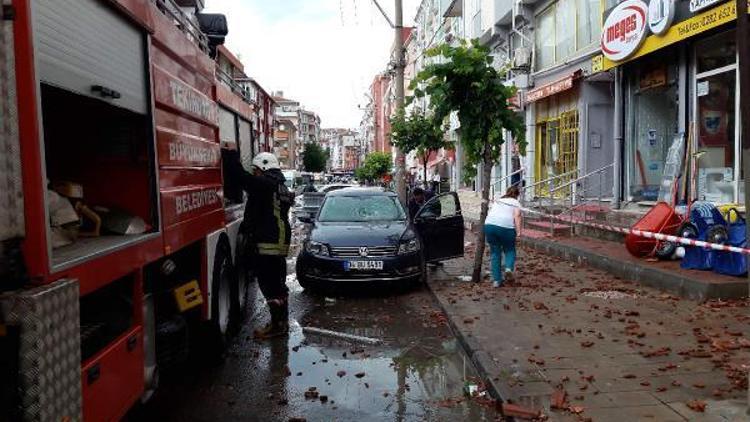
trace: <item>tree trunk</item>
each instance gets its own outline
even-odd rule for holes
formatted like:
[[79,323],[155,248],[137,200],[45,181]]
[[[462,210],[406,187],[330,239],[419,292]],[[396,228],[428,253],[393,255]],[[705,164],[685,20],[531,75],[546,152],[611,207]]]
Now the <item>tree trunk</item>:
[[489,207],[490,185],[491,172],[493,163],[490,149],[485,140],[485,145],[483,157],[482,178],[482,189],[479,225],[477,236],[477,242],[475,251],[472,281],[476,283],[482,281],[482,268],[485,246],[485,240],[484,225],[488,212]]
[[423,169],[423,173],[424,179],[423,183],[426,190],[429,186],[429,185],[427,181],[427,169],[428,171],[427,165],[427,161],[429,158],[429,152],[423,156],[423,162],[424,164]]

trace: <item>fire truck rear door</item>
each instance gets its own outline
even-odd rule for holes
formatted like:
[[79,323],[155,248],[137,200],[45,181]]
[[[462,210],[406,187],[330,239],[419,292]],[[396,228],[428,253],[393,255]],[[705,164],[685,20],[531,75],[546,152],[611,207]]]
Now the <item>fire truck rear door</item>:
[[148,113],[145,33],[102,0],[80,0],[70,1],[48,0],[36,0],[32,3],[33,30],[38,76],[41,81],[83,95],[106,100],[117,106],[141,113]]

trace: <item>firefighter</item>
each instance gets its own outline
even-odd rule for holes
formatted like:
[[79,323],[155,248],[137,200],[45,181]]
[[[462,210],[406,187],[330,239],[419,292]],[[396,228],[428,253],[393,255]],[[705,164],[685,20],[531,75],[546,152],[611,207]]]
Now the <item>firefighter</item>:
[[262,339],[288,334],[288,290],[286,285],[287,265],[286,259],[289,251],[291,235],[291,228],[289,222],[289,211],[294,202],[294,195],[285,184],[285,178],[280,169],[279,161],[273,154],[265,152],[257,154],[252,161],[252,173],[245,171],[239,160],[239,154],[232,152],[234,158],[229,160],[227,168],[232,177],[236,179],[248,194],[243,224],[251,243],[250,254],[258,256],[242,257],[255,263],[254,267],[260,289],[267,302],[271,318],[270,323],[263,328],[255,331],[255,338]]

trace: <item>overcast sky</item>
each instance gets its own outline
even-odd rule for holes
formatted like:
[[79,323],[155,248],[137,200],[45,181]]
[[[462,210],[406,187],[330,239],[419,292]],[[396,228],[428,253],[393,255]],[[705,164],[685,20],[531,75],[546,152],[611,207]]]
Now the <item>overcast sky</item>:
[[[247,74],[257,80],[268,91],[283,91],[285,97],[300,101],[305,107],[318,113],[323,127],[357,128],[363,114],[357,107],[366,103],[365,93],[376,74],[386,68],[393,39],[393,31],[370,0],[206,0],[207,12],[223,13],[228,17],[229,31],[226,46],[242,60]],[[404,0],[404,25],[411,25],[420,0]],[[391,19],[393,19],[394,0],[379,0]]]

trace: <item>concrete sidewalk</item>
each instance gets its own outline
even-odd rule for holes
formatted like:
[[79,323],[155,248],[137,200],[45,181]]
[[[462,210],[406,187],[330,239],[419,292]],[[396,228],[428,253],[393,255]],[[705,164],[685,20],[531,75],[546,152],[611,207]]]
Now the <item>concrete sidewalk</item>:
[[[576,234],[574,237],[557,236],[552,238],[549,233],[525,228],[521,240],[524,244],[539,251],[577,263],[586,263],[596,268],[607,271],[611,275],[674,293],[682,297],[699,301],[710,299],[732,299],[748,297],[748,278],[720,275],[710,271],[686,270],[681,269],[678,261],[659,261],[655,262],[631,256],[627,251],[623,243],[597,239]],[[481,201],[477,192],[459,191],[463,214],[468,228],[477,231]]]
[[[747,364],[750,358],[750,321],[748,301],[723,302],[711,301],[701,304],[637,284],[620,280],[593,268],[567,262],[524,247],[521,251],[516,283],[494,290],[487,281],[476,285],[458,278],[470,274],[472,250],[467,250],[467,258],[451,261],[431,275],[429,285],[446,314],[453,329],[489,384],[493,393],[508,401],[541,411],[553,421],[583,420],[606,421],[747,421]],[[550,409],[556,389],[555,399],[563,409]],[[559,402],[564,390],[566,396],[565,405]]]

